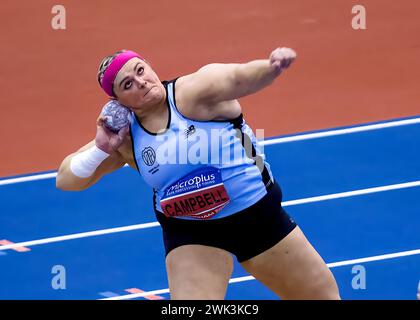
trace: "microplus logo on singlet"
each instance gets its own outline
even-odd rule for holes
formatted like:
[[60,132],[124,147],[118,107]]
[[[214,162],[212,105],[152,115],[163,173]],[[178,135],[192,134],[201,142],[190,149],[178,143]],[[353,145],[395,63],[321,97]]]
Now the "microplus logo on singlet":
[[208,219],[215,215],[230,202],[230,198],[225,188],[221,174],[221,170],[213,167],[206,167],[198,169],[184,177],[176,181],[164,191],[164,195],[160,200],[160,205],[165,215],[169,217],[176,216],[188,216],[197,219]]
[[214,174],[201,174],[196,176],[195,176],[186,180],[181,180],[177,183],[173,185],[167,190],[166,195],[168,196],[176,192],[184,191],[188,191],[188,189],[195,189],[205,187],[206,185],[215,183],[216,178]]

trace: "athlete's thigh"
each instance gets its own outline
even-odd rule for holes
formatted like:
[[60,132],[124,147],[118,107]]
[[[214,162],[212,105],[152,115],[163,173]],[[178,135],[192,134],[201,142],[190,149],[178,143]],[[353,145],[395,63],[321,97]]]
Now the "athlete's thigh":
[[308,241],[299,227],[296,227],[288,236],[271,248],[253,258],[241,263],[243,267],[258,280],[262,282],[282,298],[287,299],[339,299],[338,289],[334,278],[331,272],[321,257]]
[[232,255],[228,252],[218,248],[200,245],[183,245],[172,250],[166,257],[166,266],[169,285],[171,295],[171,299],[224,299],[226,292],[227,286],[233,270],[233,260]]

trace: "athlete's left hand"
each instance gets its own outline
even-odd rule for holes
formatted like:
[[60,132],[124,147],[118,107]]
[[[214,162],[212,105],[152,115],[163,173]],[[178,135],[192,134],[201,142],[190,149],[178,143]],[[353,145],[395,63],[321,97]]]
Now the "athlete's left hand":
[[284,47],[282,47],[274,50],[270,55],[270,65],[273,69],[273,71],[277,77],[283,70],[288,68],[296,58],[297,54],[296,53],[293,49]]

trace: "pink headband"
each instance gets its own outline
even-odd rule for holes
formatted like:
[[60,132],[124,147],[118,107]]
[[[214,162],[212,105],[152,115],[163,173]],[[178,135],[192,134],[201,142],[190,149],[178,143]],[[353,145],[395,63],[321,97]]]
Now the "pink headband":
[[106,93],[110,96],[114,96],[113,89],[113,83],[118,73],[123,66],[132,58],[137,57],[144,60],[140,55],[135,52],[131,51],[124,51],[114,58],[114,59],[111,63],[107,68],[104,74],[103,78],[101,82],[101,86]]

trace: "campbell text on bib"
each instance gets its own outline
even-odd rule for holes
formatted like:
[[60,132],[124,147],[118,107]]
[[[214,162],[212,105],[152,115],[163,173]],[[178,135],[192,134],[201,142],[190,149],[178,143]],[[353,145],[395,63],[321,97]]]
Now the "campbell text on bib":
[[208,219],[212,217],[229,203],[230,199],[224,186],[220,170],[213,167],[206,167],[191,173],[177,181],[166,189],[160,203],[162,210],[167,217],[182,216],[189,216],[198,219]]

